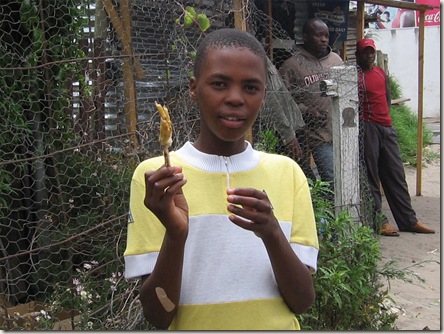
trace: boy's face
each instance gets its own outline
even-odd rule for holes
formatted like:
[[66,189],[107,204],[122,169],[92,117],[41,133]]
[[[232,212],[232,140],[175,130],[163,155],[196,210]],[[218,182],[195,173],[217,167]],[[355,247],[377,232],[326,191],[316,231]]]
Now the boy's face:
[[199,77],[190,79],[190,97],[199,104],[201,123],[199,142],[207,147],[209,151],[215,151],[216,147],[225,146],[224,144],[236,142],[244,146],[245,135],[255,121],[261,106],[265,93],[266,76],[264,60],[247,48],[233,47],[217,48],[213,47],[207,50],[207,54],[202,64]]

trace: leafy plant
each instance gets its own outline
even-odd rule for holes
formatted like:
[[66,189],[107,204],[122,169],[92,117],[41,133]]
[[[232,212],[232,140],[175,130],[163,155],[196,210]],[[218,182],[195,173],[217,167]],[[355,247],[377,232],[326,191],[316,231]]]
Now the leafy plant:
[[371,228],[357,224],[346,212],[342,212],[338,217],[317,228],[324,230],[320,240],[320,255],[318,261],[318,271],[314,276],[314,283],[316,294],[316,301],[307,314],[301,316],[302,329],[325,330],[382,330],[393,329],[396,316],[385,312],[380,307],[387,293],[380,281],[380,274],[377,269],[380,259],[380,253],[378,240]]
[[204,33],[210,28],[211,24],[209,18],[203,13],[197,13],[194,7],[188,6],[185,7],[179,3],[176,4],[181,8],[182,12],[180,16],[174,21],[179,27],[180,35],[178,35],[176,42],[172,46],[172,51],[181,53],[181,52],[185,55],[184,64],[189,64],[188,76],[192,76],[193,74],[191,70],[192,66],[191,66],[194,61],[196,56],[196,52],[195,47],[190,41],[187,35],[187,31],[191,30],[192,27],[197,28],[198,33]]
[[276,136],[271,130],[267,129],[268,130],[261,131],[259,134],[259,142],[255,144],[255,149],[271,153],[276,153],[277,151],[277,147],[279,140]]
[[[99,259],[106,263],[112,263],[116,256],[116,250],[109,246],[118,240],[123,225],[117,221],[113,223],[109,223],[113,218],[126,215],[129,205],[129,187],[132,173],[137,164],[135,160],[110,153],[99,152],[84,154],[80,151],[67,154],[60,154],[56,157],[64,162],[54,164],[54,174],[59,175],[57,179],[51,177],[48,181],[48,186],[54,198],[46,207],[45,220],[40,222],[41,231],[35,241],[37,246],[43,246],[46,240],[51,240],[56,243],[77,236],[83,236],[74,243],[63,242],[56,252],[49,252],[42,254],[39,264],[30,276],[29,281],[34,283],[38,290],[47,293],[57,283],[65,285],[70,281],[73,267],[94,259]],[[59,215],[61,205],[69,215]],[[106,228],[92,229],[105,223]],[[123,253],[123,249],[119,249],[119,254]],[[65,185],[60,188],[59,183]]]
[[[417,155],[418,117],[405,105],[398,105],[396,106],[392,106],[391,111],[391,115],[394,127],[398,134],[398,143],[400,147],[401,157],[403,161],[413,166],[417,166]],[[432,144],[432,134],[431,130],[427,128],[425,124],[423,124],[423,148],[428,145]]]
[[187,5],[184,9],[180,4],[178,5],[182,7],[183,12],[180,17],[176,19],[176,23],[181,25],[185,28],[187,28],[194,24],[193,23],[197,25],[201,31],[205,32],[210,26],[210,22],[206,14],[202,13],[197,13],[194,7],[188,6]]
[[392,312],[386,305],[390,297],[382,282],[386,280],[400,279],[409,282],[413,282],[412,276],[420,280],[410,268],[397,269],[394,262],[390,261],[381,266],[381,255],[378,236],[371,227],[364,226],[354,221],[352,217],[345,211],[335,217],[332,203],[325,200],[325,194],[330,191],[329,184],[318,180],[314,182],[309,180],[315,216],[319,233],[319,245],[318,272],[313,276],[316,296],[315,302],[309,310],[300,316],[301,328],[305,330],[391,330],[396,329],[395,322],[397,314]]
[[[393,123],[393,126],[396,130],[398,134],[398,142],[400,149],[401,157],[403,161],[415,167],[417,163],[417,149],[418,127],[418,118],[407,105],[392,105],[390,112]],[[392,99],[400,98],[402,95],[402,90],[398,81],[393,76],[389,76],[389,88],[391,93]],[[423,148],[431,144],[433,135],[430,129],[423,123]],[[423,153],[428,153],[425,149]]]
[[[6,31],[0,35],[0,89],[2,96],[0,100],[0,114],[2,118],[0,125],[0,151],[3,163],[0,167],[0,207],[12,207],[13,203],[22,202],[21,206],[26,207],[26,199],[20,197],[24,190],[20,180],[24,180],[37,187],[33,174],[37,173],[35,164],[26,160],[66,146],[73,137],[70,124],[70,115],[65,111],[70,109],[68,82],[85,80],[80,62],[57,63],[67,59],[83,58],[85,55],[77,43],[81,36],[84,23],[83,9],[78,0],[42,2],[31,0],[25,1],[10,1],[2,8],[5,12],[10,11],[10,25],[17,27],[16,31]],[[0,210],[0,218],[7,214]],[[7,234],[2,230],[2,235]]]
[[392,101],[394,99],[396,99],[401,98],[402,94],[402,89],[399,83],[393,75],[389,75],[388,78],[389,91],[390,91]]

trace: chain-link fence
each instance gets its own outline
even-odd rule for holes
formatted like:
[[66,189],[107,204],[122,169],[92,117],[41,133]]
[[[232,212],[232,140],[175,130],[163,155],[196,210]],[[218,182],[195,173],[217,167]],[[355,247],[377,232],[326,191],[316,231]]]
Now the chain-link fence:
[[[125,247],[130,178],[135,167],[144,158],[162,154],[158,139],[159,117],[153,102],[158,101],[169,108],[174,126],[172,151],[194,137],[199,127],[198,112],[190,101],[187,88],[196,44],[209,31],[225,26],[243,28],[255,33],[264,44],[272,62],[279,68],[292,53],[293,47],[272,47],[276,41],[291,46],[293,37],[251,1],[95,0],[28,0],[1,2],[0,7],[0,114],[0,269],[1,329],[142,329],[150,327],[143,321],[137,296],[137,282],[124,281],[122,253]],[[272,85],[270,80],[268,90],[276,97],[270,97],[252,131],[252,140],[257,148],[289,154],[281,129],[286,126],[274,108],[288,93],[285,88]],[[317,168],[308,150],[304,156],[315,175]],[[302,127],[301,117],[293,121]],[[320,90],[309,92],[316,98]]]

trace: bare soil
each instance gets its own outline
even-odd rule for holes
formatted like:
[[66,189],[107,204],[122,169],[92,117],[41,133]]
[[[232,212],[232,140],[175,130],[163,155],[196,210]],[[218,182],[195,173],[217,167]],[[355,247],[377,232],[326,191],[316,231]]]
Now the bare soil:
[[[420,182],[417,181],[417,168],[405,167],[406,179],[408,184],[413,206],[419,220],[436,231],[436,234],[421,234],[401,232],[399,237],[389,237],[381,236],[382,264],[392,259],[396,260],[396,268],[407,268],[425,281],[421,282],[413,276],[408,276],[415,281],[410,283],[395,279],[386,285],[389,289],[389,295],[393,302],[390,309],[399,315],[395,325],[401,330],[441,330],[441,321],[440,314],[441,306],[440,302],[441,292],[440,288],[441,276],[440,258],[441,250],[441,175],[440,160],[423,165]],[[387,203],[384,198],[384,212],[388,215],[391,226],[397,227],[392,217]],[[430,150],[440,153],[440,145],[432,145]],[[420,195],[416,196],[418,188]]]

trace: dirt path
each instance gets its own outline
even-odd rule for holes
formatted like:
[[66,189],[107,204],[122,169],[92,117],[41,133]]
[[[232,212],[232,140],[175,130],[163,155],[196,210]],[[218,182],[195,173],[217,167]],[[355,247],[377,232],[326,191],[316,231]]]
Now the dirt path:
[[[400,237],[381,237],[382,263],[394,258],[397,262],[396,267],[401,268],[411,267],[409,268],[426,282],[423,283],[414,278],[414,284],[397,280],[391,281],[389,294],[396,304],[392,309],[398,313],[397,326],[400,330],[421,330],[425,329],[436,330],[441,330],[440,305],[440,256],[441,248],[440,235],[441,217],[440,178],[441,170],[439,161],[427,165],[422,168],[422,177],[421,196],[416,196],[416,183],[417,173],[415,168],[406,168],[406,177],[412,199],[412,204],[417,214],[418,219],[434,229],[437,233],[430,235],[403,232]],[[396,226],[385,201],[383,210],[387,215],[392,226]],[[435,152],[440,150],[440,145],[432,145]]]

